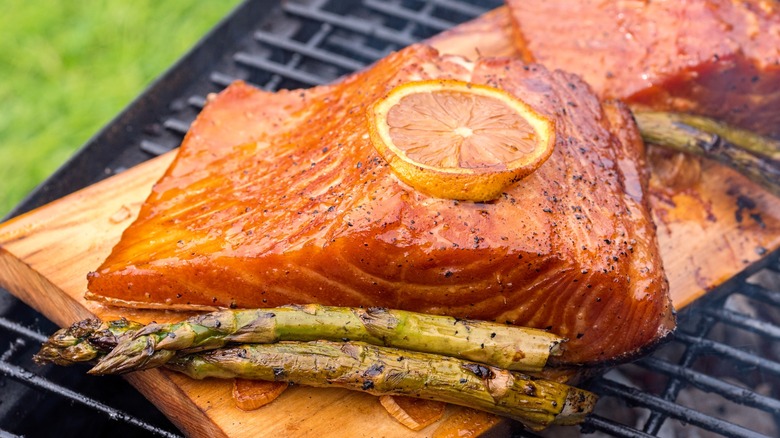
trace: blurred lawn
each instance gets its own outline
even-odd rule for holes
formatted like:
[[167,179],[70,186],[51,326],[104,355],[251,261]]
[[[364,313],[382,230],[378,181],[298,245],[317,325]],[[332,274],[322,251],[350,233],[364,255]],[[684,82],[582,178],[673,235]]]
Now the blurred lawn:
[[0,18],[0,101],[4,102],[0,114],[0,218],[4,215],[38,184],[49,175],[158,76],[193,45],[224,16],[238,4],[238,0],[191,1],[121,0],[62,1],[58,0],[5,0]]

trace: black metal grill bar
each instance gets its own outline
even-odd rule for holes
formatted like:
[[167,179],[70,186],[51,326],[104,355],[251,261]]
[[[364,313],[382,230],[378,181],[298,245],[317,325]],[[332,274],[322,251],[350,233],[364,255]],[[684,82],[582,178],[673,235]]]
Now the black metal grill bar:
[[140,149],[145,152],[153,156],[157,156],[161,155],[170,151],[171,149],[163,145],[158,144],[158,143],[146,140],[142,140],[140,144]]
[[406,46],[415,43],[417,39],[413,37],[385,27],[349,16],[343,16],[332,13],[314,9],[292,2],[288,2],[283,5],[285,12],[292,15],[320,22],[328,23],[333,26],[354,32],[362,35],[375,37],[395,44],[400,47]]
[[738,292],[758,301],[775,306],[780,307],[780,294],[775,291],[771,291],[757,285],[748,283],[745,283],[739,287]]
[[710,308],[704,308],[702,312],[715,318],[719,321],[727,323],[756,333],[774,340],[780,340],[780,327],[770,323],[754,318],[750,316],[726,309]]
[[184,136],[190,128],[191,122],[187,122],[174,118],[170,118],[165,121],[163,125],[165,128],[179,135]]
[[584,432],[599,431],[607,433],[617,437],[626,438],[653,438],[655,435],[650,434],[611,420],[595,415],[589,415],[586,419],[582,428]]
[[[240,78],[219,72],[213,72],[209,77],[210,81],[214,84],[221,88],[225,88]],[[247,82],[249,84],[254,86],[258,88],[263,88],[258,85]]]
[[[676,400],[680,392],[687,384],[686,380],[677,376],[672,376],[669,380],[661,396],[665,400],[672,401]],[[662,412],[652,410],[644,426],[645,431],[652,434],[657,434],[668,417]],[[689,368],[698,357],[698,349],[692,346],[688,345],[678,362],[678,366]],[[716,320],[710,317],[703,317],[696,325],[695,332],[702,336],[710,331]],[[678,327],[677,334],[682,330]]]
[[741,362],[746,365],[753,366],[780,376],[780,363],[758,356],[754,354],[719,342],[688,334],[680,330],[675,336],[676,340],[684,342],[698,349],[700,353],[707,352]]
[[[661,396],[664,400],[675,401],[679,393],[686,385],[685,381],[674,375],[669,381]],[[645,431],[652,434],[657,434],[663,425],[667,418],[663,412],[655,411],[651,411],[649,416],[644,426]],[[680,366],[689,367],[697,357],[695,349],[688,348],[680,359]]]
[[[308,86],[318,85],[335,79],[339,76],[354,70],[350,67],[339,66],[335,61],[328,63],[340,68],[340,72],[332,77],[327,77],[310,74],[298,68],[303,61],[307,53],[316,55],[310,58],[319,60],[328,59],[330,54],[320,49],[314,48],[321,44],[332,31],[333,27],[326,23],[321,23],[317,31],[302,45],[289,40],[290,44],[296,44],[300,46],[306,53],[294,51],[289,61],[284,64],[277,63],[267,58],[239,52],[233,58],[238,63],[242,63],[246,66],[255,68],[267,73],[274,73],[269,81],[262,87],[267,90],[276,90],[282,78],[292,79]],[[357,68],[362,67],[362,63],[357,63]]]
[[[293,40],[279,39],[277,35],[261,31],[259,31],[254,34],[255,39],[262,43],[278,48],[299,53],[307,57],[331,64],[337,67],[351,71],[359,70],[363,68],[367,65],[362,62],[318,48],[314,48],[311,40],[306,45]],[[326,24],[322,27],[330,31],[331,26]]]
[[28,328],[22,325],[8,319],[0,315],[0,328],[13,332],[17,334],[33,340],[40,343],[46,341],[47,336],[37,331]]
[[703,391],[717,394],[725,398],[740,404],[757,408],[775,415],[780,415],[780,401],[757,393],[749,389],[728,383],[724,381],[682,366],[672,364],[668,362],[650,357],[636,363],[651,371],[657,371],[675,377],[685,379],[686,382]]
[[207,101],[205,97],[201,96],[192,96],[188,98],[187,103],[194,108],[199,111],[205,106]]
[[354,54],[358,57],[364,59],[374,60],[382,58],[390,52],[389,50],[376,50],[354,39],[341,36],[337,34],[333,34],[328,38],[328,43],[333,46]]
[[[234,58],[235,62],[250,67],[273,73],[286,78],[291,79],[309,86],[318,85],[323,81],[321,77],[297,70],[285,65],[281,65],[266,58],[251,55],[243,52],[238,52]],[[270,88],[266,86],[265,89]]]
[[486,9],[472,4],[449,0],[431,0],[430,3],[447,9],[461,14],[467,16],[475,17],[480,15],[486,12]]
[[[327,23],[321,23],[317,32],[316,32],[310,37],[306,43],[307,46],[313,48],[319,46],[332,31],[334,29]],[[302,54],[298,54],[299,56]]]
[[670,417],[731,438],[769,438],[764,435],[727,421],[704,414],[698,411],[652,395],[639,389],[633,388],[605,378],[594,382],[594,388],[602,394],[617,397],[628,402],[633,405],[642,406],[655,411],[661,412]]
[[428,27],[439,32],[453,27],[454,23],[431,16],[430,13],[433,8],[434,4],[427,4],[422,11],[415,11],[399,8],[397,4],[389,3],[383,1],[371,0],[364,0],[364,4],[368,7],[384,14],[404,19],[416,24]]
[[112,420],[119,421],[136,427],[152,434],[159,436],[174,438],[180,436],[157,427],[124,412],[65,387],[59,385],[22,368],[4,361],[0,361],[0,373],[9,377],[19,382],[46,392],[57,395],[101,413],[105,415]]
[[278,90],[279,85],[282,81],[282,77],[276,74],[274,74],[270,80],[265,83],[262,87],[257,87],[268,91]]

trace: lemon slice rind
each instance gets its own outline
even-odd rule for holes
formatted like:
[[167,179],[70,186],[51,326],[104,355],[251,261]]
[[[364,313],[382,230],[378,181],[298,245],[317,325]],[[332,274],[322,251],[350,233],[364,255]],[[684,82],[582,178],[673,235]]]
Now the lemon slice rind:
[[[554,121],[536,112],[526,103],[503,90],[483,85],[448,79],[409,82],[394,88],[383,98],[370,105],[367,112],[370,139],[376,150],[387,162],[397,177],[405,183],[422,192],[432,196],[449,199],[476,201],[488,201],[498,198],[508,186],[531,174],[548,159],[554,149],[555,137]],[[497,99],[525,120],[534,130],[537,141],[536,146],[530,153],[523,154],[518,158],[502,165],[466,168],[462,167],[441,167],[419,162],[409,157],[405,151],[395,145],[392,139],[387,117],[390,109],[399,104],[403,98],[416,93],[434,93],[440,91],[452,91]]]

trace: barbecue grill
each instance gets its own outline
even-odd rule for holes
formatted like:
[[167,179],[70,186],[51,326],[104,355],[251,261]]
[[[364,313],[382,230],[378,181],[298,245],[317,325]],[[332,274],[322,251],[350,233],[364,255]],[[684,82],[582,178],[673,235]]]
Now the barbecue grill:
[[[35,191],[9,214],[14,217],[177,147],[210,92],[217,92],[238,78],[267,90],[307,87],[332,81],[343,75],[362,68],[392,51],[433,35],[501,5],[501,0],[391,0],[300,0],[281,3],[268,0],[248,0],[237,9]],[[675,339],[645,359],[617,368],[587,384],[602,397],[595,412],[582,427],[545,432],[547,436],[575,436],[581,433],[620,437],[683,436],[770,437],[780,433],[780,252],[775,251],[684,310],[679,316],[680,327]],[[0,436],[40,436],[55,433],[62,436],[178,436],[176,428],[156,409],[123,380],[115,377],[94,378],[85,376],[86,368],[37,367],[30,360],[42,340],[57,327],[6,292],[0,289]],[[517,436],[532,437],[536,435],[518,429]]]

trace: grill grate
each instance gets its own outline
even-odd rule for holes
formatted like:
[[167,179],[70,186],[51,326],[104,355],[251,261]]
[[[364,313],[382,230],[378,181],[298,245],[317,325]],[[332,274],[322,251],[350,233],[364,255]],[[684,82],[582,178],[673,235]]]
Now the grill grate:
[[[12,217],[175,148],[206,101],[206,96],[239,78],[266,90],[305,87],[330,82],[341,76],[364,67],[393,50],[428,37],[500,5],[501,0],[389,0],[301,0],[285,2],[251,0],[244,3],[185,57],[88,143],[85,147],[15,209]],[[601,397],[596,412],[580,430],[584,433],[616,437],[693,436],[759,437],[780,435],[780,342],[780,253],[776,252],[682,312],[677,338],[646,359],[616,368],[589,384]],[[0,347],[0,425],[0,435],[45,435],[53,429],[79,435],[175,436],[175,428],[121,379],[85,377],[85,369],[38,368],[29,361],[44,335],[57,329],[48,321],[0,289]],[[577,436],[577,428],[545,432],[545,436]],[[517,436],[536,437],[533,433],[517,430]]]
[[[636,421],[636,427],[651,434],[659,434],[669,418],[688,425],[688,429],[698,428],[728,437],[750,437],[775,436],[780,433],[780,353],[776,343],[780,327],[780,254],[775,253],[763,261],[761,268],[756,267],[734,278],[704,299],[687,308],[680,316],[680,325],[674,340],[652,356],[619,368],[594,382],[594,389],[603,396],[621,398],[633,406],[648,408],[650,412],[645,421]],[[630,387],[618,380],[631,368],[639,368],[646,384],[642,387]],[[594,430],[604,430],[598,425],[594,425]],[[661,388],[654,394],[653,386]],[[661,380],[658,384],[647,380]],[[598,416],[607,411],[600,409]],[[690,400],[692,393],[697,399]]]

